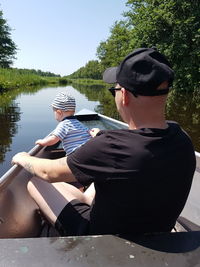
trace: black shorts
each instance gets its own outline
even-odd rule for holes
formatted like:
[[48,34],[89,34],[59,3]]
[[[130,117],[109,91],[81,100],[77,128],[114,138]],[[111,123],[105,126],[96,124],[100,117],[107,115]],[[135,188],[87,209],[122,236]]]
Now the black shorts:
[[90,207],[88,204],[82,203],[76,199],[74,199],[65,206],[59,215],[55,223],[55,227],[61,236],[72,236],[85,235],[89,234],[90,211]]

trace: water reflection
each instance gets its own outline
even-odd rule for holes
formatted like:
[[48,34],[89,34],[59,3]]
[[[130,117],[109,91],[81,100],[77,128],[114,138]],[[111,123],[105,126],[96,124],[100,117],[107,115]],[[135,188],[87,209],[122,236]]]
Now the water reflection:
[[191,137],[196,151],[200,152],[200,92],[188,93],[178,93],[174,91],[169,95],[168,99],[166,111],[166,115],[169,120],[173,120],[178,122],[181,126]]
[[32,87],[28,88],[20,88],[13,90],[0,92],[0,163],[4,161],[5,159],[5,154],[9,151],[11,150],[12,138],[17,134],[18,126],[16,123],[21,120],[20,119],[20,109],[19,105],[15,101],[16,97],[19,97],[22,93],[27,94],[32,94],[38,91],[41,87]]
[[95,107],[95,111],[104,115],[111,117],[115,119],[119,119],[120,121],[120,117],[117,111],[114,99],[113,97],[105,86],[94,86],[78,85],[74,85],[74,89],[75,88],[80,92],[86,96],[89,100],[97,101],[97,100],[101,103]]
[[[66,90],[75,96],[77,103],[77,111],[83,108],[90,109],[116,119],[120,119],[120,118],[116,109],[114,99],[107,89],[102,86],[89,86],[77,85],[73,87],[69,86],[64,88],[59,87],[37,88],[30,88],[13,90],[9,92],[0,93],[0,176],[10,167],[10,161],[13,155],[19,151],[28,151],[33,146],[36,139],[43,137],[51,131],[55,127],[56,123],[53,116],[50,104],[56,94],[60,91]],[[167,119],[177,121],[188,133],[192,138],[196,151],[200,151],[200,137],[199,133],[200,127],[200,93],[186,94],[173,92],[169,95],[166,111]]]
[[[200,92],[188,93],[182,93],[174,91],[169,93],[166,109],[166,119],[171,120],[177,121],[186,132],[191,136],[193,143],[195,147],[195,150],[200,152]],[[120,119],[115,106],[114,99],[111,95],[106,88],[103,87],[99,88],[83,86],[79,86],[81,87],[76,87],[81,93],[86,95],[87,97],[95,100],[96,99],[100,100],[100,105],[96,107],[96,111],[105,115],[116,119]]]
[[15,122],[19,121],[20,117],[20,113],[19,108],[15,103],[11,103],[10,105],[3,107],[0,102],[1,109],[0,107],[0,111],[0,157],[0,162],[4,161],[5,153],[10,150],[10,146],[12,142],[12,138],[17,132],[17,126]]
[[35,144],[35,140],[44,137],[55,128],[57,122],[55,121],[53,112],[50,104],[57,93],[66,90],[76,98],[77,106],[77,111],[86,108],[93,110],[99,105],[99,101],[91,101],[82,93],[70,86],[60,87],[62,86],[57,87],[53,87],[43,88],[19,89],[6,92],[0,94],[0,128],[1,126],[0,135],[0,176],[8,170],[11,166],[11,160],[14,154],[20,151],[29,151]]

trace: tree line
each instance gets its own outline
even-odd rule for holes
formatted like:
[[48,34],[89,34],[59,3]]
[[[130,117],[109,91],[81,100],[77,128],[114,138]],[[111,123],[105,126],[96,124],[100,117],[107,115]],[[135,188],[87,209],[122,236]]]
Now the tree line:
[[123,13],[123,20],[115,22],[110,31],[110,35],[106,41],[102,41],[97,48],[97,55],[98,61],[89,61],[86,65],[70,75],[71,78],[76,77],[82,78],[91,77],[92,69],[96,71],[95,78],[99,79],[102,75],[102,72],[108,67],[118,65],[126,55],[136,48],[141,47],[151,47],[155,46],[159,51],[165,54],[171,63],[175,72],[175,87],[177,90],[190,91],[199,90],[200,86],[200,7],[199,0],[127,0],[126,5],[129,10]]
[[58,74],[55,74],[51,72],[47,71],[38,70],[32,69],[28,69],[24,68],[24,69],[19,68],[21,69],[17,68],[13,68],[11,69],[15,70],[20,74],[30,74],[42,76],[47,77],[62,77]]
[[[96,51],[97,60],[92,60],[88,62],[82,67],[73,73],[67,76],[67,78],[80,78],[101,79],[103,71],[108,67],[118,65],[126,55],[136,48],[141,47],[151,47],[155,46],[160,52],[165,54],[171,63],[175,72],[175,87],[179,90],[193,91],[200,89],[200,9],[199,0],[128,0],[126,3],[127,11],[123,13],[123,19],[115,22],[110,31],[110,34],[106,41],[101,41]],[[3,17],[2,11],[0,11],[0,67],[10,67],[14,58],[17,48],[10,36],[10,29]]]

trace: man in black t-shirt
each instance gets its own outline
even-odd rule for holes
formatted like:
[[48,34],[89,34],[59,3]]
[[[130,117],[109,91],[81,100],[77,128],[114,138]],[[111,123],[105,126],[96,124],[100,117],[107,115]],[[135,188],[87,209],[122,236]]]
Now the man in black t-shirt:
[[[31,195],[47,218],[62,235],[111,234],[128,234],[171,231],[186,202],[190,189],[195,168],[195,156],[193,146],[190,139],[177,123],[165,121],[165,106],[168,92],[173,80],[174,75],[169,63],[165,57],[153,48],[142,48],[134,51],[125,58],[118,67],[109,68],[104,73],[103,78],[105,82],[115,84],[115,86],[109,89],[115,98],[117,108],[122,118],[130,127],[126,130],[117,130],[99,131],[97,135],[80,148],[66,158],[56,160],[38,159],[23,152],[14,156],[13,161],[36,175],[28,184],[28,189]],[[77,181],[84,185],[90,185],[84,194],[68,183],[61,183]]]

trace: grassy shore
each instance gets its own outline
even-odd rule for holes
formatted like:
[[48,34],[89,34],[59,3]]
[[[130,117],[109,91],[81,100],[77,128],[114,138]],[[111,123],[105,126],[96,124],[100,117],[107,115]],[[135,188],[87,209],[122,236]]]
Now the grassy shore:
[[75,87],[80,86],[78,87],[82,86],[90,88],[91,87],[97,87],[95,88],[102,87],[106,87],[109,85],[107,84],[102,80],[99,80],[82,78],[72,79],[65,77],[61,78],[63,79],[64,84],[70,84]]
[[0,91],[14,89],[27,86],[33,86],[53,84],[67,85],[68,84],[89,85],[87,86],[103,85],[101,86],[106,85],[102,80],[84,79],[70,79],[66,77],[50,77],[37,75],[30,72],[24,71],[16,69],[6,69],[0,68]]
[[72,79],[68,81],[71,81],[72,84],[87,85],[106,85],[106,83],[105,83],[101,80],[87,79],[83,79],[84,78],[80,79]]
[[6,90],[13,89],[26,86],[30,86],[43,85],[55,83],[55,84],[59,83],[59,78],[57,77],[45,77],[22,71],[14,69],[4,69],[0,68],[0,90]]

